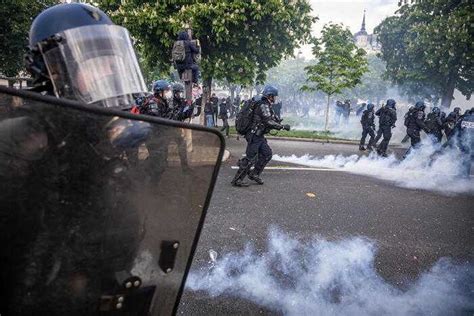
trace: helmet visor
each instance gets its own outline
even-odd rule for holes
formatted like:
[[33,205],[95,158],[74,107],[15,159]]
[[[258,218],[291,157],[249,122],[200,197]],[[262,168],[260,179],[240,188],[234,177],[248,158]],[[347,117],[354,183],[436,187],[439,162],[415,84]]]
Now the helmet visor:
[[114,25],[91,25],[67,30],[59,34],[61,39],[57,47],[44,52],[43,56],[57,97],[75,99],[89,104],[99,102],[106,107],[119,106],[125,101],[133,100],[132,93],[146,92],[146,87],[131,43],[128,31],[122,27]]

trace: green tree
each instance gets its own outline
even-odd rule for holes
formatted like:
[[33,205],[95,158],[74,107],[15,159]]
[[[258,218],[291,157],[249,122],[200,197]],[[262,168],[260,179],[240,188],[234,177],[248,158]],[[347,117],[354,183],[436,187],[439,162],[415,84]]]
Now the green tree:
[[306,80],[306,76],[305,67],[311,65],[312,61],[305,60],[304,58],[298,57],[284,60],[277,66],[267,71],[267,81],[278,87],[281,95],[289,96],[293,96],[293,97],[297,94],[301,93],[300,87],[305,84]]
[[310,15],[311,7],[307,0],[238,0],[234,1],[216,0],[181,1],[131,0],[126,1],[116,0],[98,0],[99,6],[107,11],[116,22],[128,28],[135,39],[141,56],[151,70],[156,66],[165,71],[169,70],[172,45],[179,30],[188,27],[192,28],[194,37],[200,40],[202,51],[201,67],[205,94],[209,94],[213,78],[237,84],[249,85],[256,81],[262,83],[265,79],[265,72],[279,62],[283,57],[291,55],[296,47],[310,40],[311,27],[316,18]]
[[[17,0],[15,1],[2,1],[0,8],[0,29],[2,30],[0,34],[0,74],[9,77],[15,77],[25,70],[24,65],[24,56],[28,42],[28,33],[33,20],[38,14],[46,8],[58,2],[57,0]],[[14,81],[10,81],[9,84],[12,85]]]
[[[446,0],[426,1],[416,0],[409,3],[404,1],[395,16],[387,17],[375,30],[382,46],[381,57],[387,62],[387,76],[395,83],[404,88],[409,94],[415,91],[420,91],[434,99],[441,98],[441,106],[448,108],[453,98],[454,89],[457,89],[469,99],[474,88],[473,79],[473,61],[474,41],[472,29],[474,22],[471,2],[467,0]],[[429,96],[434,92],[435,96]]]
[[379,104],[381,99],[385,98],[389,87],[391,86],[391,83],[384,78],[384,76],[386,69],[385,62],[375,55],[371,54],[367,56],[368,67],[368,71],[362,75],[360,84],[349,90],[347,90],[342,94],[347,98],[353,98],[355,97],[361,99],[368,100],[376,104]]
[[363,49],[360,49],[354,44],[352,34],[349,30],[341,25],[328,23],[323,29],[321,38],[314,41],[313,53],[317,61],[316,65],[310,65],[305,68],[308,76],[307,81],[314,84],[303,86],[302,90],[318,90],[324,92],[327,96],[327,103],[325,125],[325,131],[328,127],[328,123],[330,100],[332,95],[342,93],[344,89],[352,88],[361,82],[362,75],[367,71],[367,61],[365,57],[366,53]]

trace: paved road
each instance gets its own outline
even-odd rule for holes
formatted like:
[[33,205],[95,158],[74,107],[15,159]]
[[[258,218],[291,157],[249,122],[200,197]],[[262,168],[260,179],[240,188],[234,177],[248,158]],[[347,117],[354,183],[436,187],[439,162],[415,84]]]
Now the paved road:
[[[376,241],[379,249],[375,262],[377,271],[388,281],[401,287],[430,267],[441,257],[450,257],[460,261],[474,262],[474,197],[465,195],[450,197],[427,191],[399,188],[384,180],[342,172],[269,170],[263,175],[265,186],[252,185],[248,188],[233,188],[229,183],[235,171],[230,168],[244,151],[244,141],[229,139],[227,146],[233,155],[222,167],[193,266],[195,268],[206,266],[209,260],[209,250],[213,249],[221,254],[242,249],[247,242],[252,241],[258,249],[265,249],[269,227],[275,225],[284,231],[306,240],[317,234],[332,240],[354,236],[365,236]],[[210,298],[203,292],[188,291],[184,293],[179,312],[187,315],[246,314],[273,314],[271,312],[244,300],[231,297]],[[294,154],[299,156],[307,153],[319,156],[338,153],[349,154],[358,153],[356,145],[325,144],[301,142],[270,141],[274,154],[287,155]],[[270,162],[274,166],[289,165],[279,162]],[[308,192],[315,193],[315,198],[307,197]]]

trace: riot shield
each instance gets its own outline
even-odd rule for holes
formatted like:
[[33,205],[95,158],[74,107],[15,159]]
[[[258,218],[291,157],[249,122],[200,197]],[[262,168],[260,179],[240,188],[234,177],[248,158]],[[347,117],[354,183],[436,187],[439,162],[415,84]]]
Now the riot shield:
[[175,313],[198,240],[223,153],[224,141],[220,133],[202,127],[100,108],[84,106],[78,103],[0,87],[0,232],[2,244],[0,263],[0,315],[167,315]]

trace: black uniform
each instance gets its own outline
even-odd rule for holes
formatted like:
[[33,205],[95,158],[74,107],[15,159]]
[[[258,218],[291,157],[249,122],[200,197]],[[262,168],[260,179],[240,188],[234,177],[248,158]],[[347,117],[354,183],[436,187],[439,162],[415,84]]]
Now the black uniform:
[[176,94],[173,98],[173,106],[171,110],[171,117],[170,117],[172,120],[181,121],[191,118],[194,110],[194,106],[188,106],[185,99],[181,97],[177,97]]
[[244,136],[247,141],[246,156],[238,161],[239,170],[231,183],[234,183],[238,180],[243,180],[249,172],[252,165],[254,166],[254,171],[250,174],[259,176],[265,167],[272,157],[272,151],[264,135],[275,129],[280,130],[284,128],[284,126],[280,124],[278,119],[276,118],[270,102],[267,98],[262,97],[262,99],[256,103],[250,131]]
[[450,140],[453,135],[454,135],[454,131],[456,124],[460,117],[459,113],[452,111],[454,112],[449,113],[448,116],[447,116],[443,126],[444,130],[447,140]]
[[376,144],[379,139],[383,136],[383,140],[377,148],[377,152],[382,155],[385,155],[388,147],[389,142],[391,138],[392,134],[391,129],[396,125],[394,125],[397,119],[397,115],[395,109],[385,106],[376,111],[375,115],[379,116],[379,128],[377,132],[377,135],[375,139],[374,144]]
[[441,142],[443,134],[442,129],[443,131],[443,121],[441,115],[433,112],[432,112],[427,115],[426,123],[426,126],[429,132],[429,134],[433,135],[435,139],[439,142]]
[[[184,170],[188,168],[187,150],[185,141],[181,135],[181,131],[178,129],[166,129],[163,131],[156,129],[156,134],[146,144],[150,159],[145,160],[147,163],[156,165],[158,167],[146,166],[155,173],[150,175],[155,179],[159,179],[162,172],[167,168],[168,148],[169,144],[173,141],[177,144],[181,165]],[[168,119],[177,119],[178,117],[174,117],[174,111],[169,105],[167,100],[158,95],[149,98],[140,109],[140,114],[155,116]]]
[[171,108],[169,106],[167,100],[158,95],[151,95],[146,98],[142,105],[139,108],[140,114],[148,115],[153,116],[164,118],[171,118],[172,114]]
[[[472,161],[474,157],[474,109],[472,109],[460,117],[454,129],[453,136],[450,140],[451,145],[458,146],[461,153],[461,160],[463,168],[463,172],[462,176],[469,178],[470,174]],[[452,139],[456,139],[455,143]]]
[[421,142],[420,132],[421,130],[428,131],[428,129],[425,123],[425,114],[423,110],[414,108],[409,112],[405,121],[405,124],[407,128],[407,134],[410,138],[411,142],[411,147],[415,147],[419,143]]
[[365,142],[367,135],[371,135],[370,136],[369,142],[367,148],[371,150],[374,142],[375,132],[374,133],[375,127],[374,118],[375,118],[373,110],[364,110],[361,119],[362,129],[362,136],[360,141],[360,145],[362,148],[365,144]]

